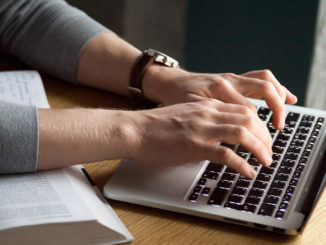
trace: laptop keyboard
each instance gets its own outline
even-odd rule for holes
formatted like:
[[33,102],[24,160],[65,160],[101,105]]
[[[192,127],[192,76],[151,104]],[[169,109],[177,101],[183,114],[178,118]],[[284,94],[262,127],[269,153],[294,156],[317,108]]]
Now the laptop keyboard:
[[270,167],[265,167],[260,164],[257,158],[240,145],[231,145],[222,143],[222,145],[231,149],[240,156],[247,160],[249,164],[253,166],[257,172],[257,176],[253,179],[246,178],[230,168],[221,164],[210,162],[189,195],[188,200],[195,203],[202,196],[207,197],[207,204],[272,217],[279,219],[285,218],[286,213],[306,165],[311,152],[316,142],[325,119],[321,117],[317,117],[310,115],[303,115],[293,112],[288,112],[285,123],[285,128],[280,131],[275,129],[272,124],[272,113],[268,108],[262,107],[258,109],[258,117],[265,122],[273,140],[273,160]]

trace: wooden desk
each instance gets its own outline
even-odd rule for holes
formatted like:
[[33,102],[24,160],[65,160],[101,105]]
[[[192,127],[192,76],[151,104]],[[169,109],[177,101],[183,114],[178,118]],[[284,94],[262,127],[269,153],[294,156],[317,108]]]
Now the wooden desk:
[[[239,226],[181,214],[109,200],[110,203],[122,221],[133,235],[136,240],[131,244],[231,244],[248,244],[252,245],[269,244],[326,244],[326,196],[325,193],[322,197],[303,234],[293,237],[280,235]],[[94,107],[119,108],[132,108],[133,104],[126,99],[106,92],[94,89],[72,85],[47,76],[42,76],[49,101],[52,108]],[[85,167],[90,175],[101,190],[106,181],[109,179],[115,168],[119,165],[119,160],[87,164],[86,163]],[[24,69],[26,67],[14,61],[8,59],[4,60],[0,58],[0,70]]]

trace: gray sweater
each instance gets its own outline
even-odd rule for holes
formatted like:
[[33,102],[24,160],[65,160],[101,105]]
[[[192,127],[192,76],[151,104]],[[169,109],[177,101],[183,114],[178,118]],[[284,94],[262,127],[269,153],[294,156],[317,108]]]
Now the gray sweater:
[[[67,81],[76,82],[76,78],[75,73],[78,59],[82,49],[89,40],[97,34],[109,30],[93,20],[80,10],[70,6],[65,2],[61,0],[0,0],[0,52],[4,54],[16,56],[29,65],[39,70],[63,79]],[[30,172],[35,171],[37,167],[38,147],[38,122],[37,109],[34,107],[18,105],[5,102],[0,99],[0,173],[9,173]]]

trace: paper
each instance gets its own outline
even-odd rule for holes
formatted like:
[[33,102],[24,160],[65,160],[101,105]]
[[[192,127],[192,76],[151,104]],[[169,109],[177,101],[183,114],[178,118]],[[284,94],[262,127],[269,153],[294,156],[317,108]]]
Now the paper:
[[0,229],[6,229],[17,226],[33,225],[37,224],[57,222],[67,222],[84,220],[95,220],[94,216],[86,206],[78,194],[72,186],[67,176],[65,175],[64,170],[51,170],[32,174],[6,175],[0,177]]
[[9,71],[7,72],[0,72],[0,100],[21,104],[30,105],[34,105],[40,108],[49,108],[49,106],[41,78],[37,71]]

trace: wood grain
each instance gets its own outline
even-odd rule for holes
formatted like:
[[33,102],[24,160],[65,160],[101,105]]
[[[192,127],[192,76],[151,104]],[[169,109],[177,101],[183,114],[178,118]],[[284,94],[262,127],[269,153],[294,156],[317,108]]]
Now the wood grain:
[[[249,245],[274,244],[326,244],[326,197],[324,192],[306,228],[302,234],[295,236],[285,236],[234,225],[172,212],[109,200],[109,202],[123,222],[136,239],[132,244],[239,244]],[[131,109],[135,107],[128,99],[95,89],[77,86],[72,84],[66,83],[52,77],[42,75],[46,91],[51,107],[55,109],[63,108],[86,107],[95,108],[99,107],[110,108],[122,108]],[[119,164],[120,160],[114,160],[88,164],[85,164],[85,168],[98,186],[102,190],[103,186]],[[16,60],[0,57],[0,70],[26,69],[27,68]]]

